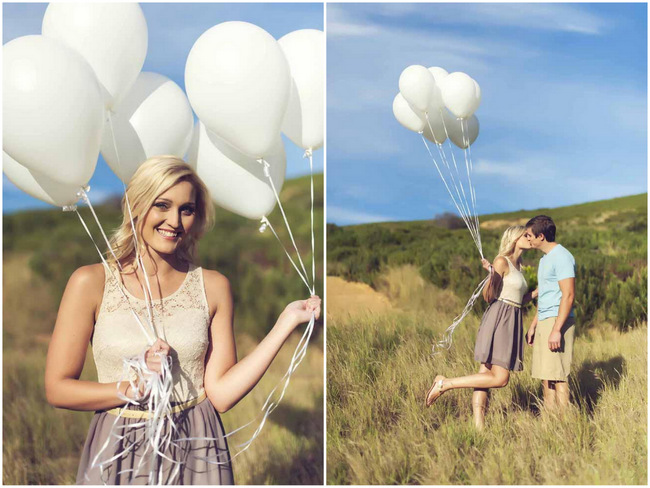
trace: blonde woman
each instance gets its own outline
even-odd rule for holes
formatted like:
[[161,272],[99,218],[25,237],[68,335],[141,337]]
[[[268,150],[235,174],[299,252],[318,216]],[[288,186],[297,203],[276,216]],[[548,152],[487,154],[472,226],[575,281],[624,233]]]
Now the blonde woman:
[[482,294],[489,305],[484,314],[478,331],[475,348],[475,359],[482,364],[477,374],[454,378],[447,378],[438,374],[426,397],[426,405],[430,406],[446,391],[457,388],[474,388],[472,402],[475,425],[479,428],[484,428],[484,417],[489,388],[500,388],[507,385],[511,371],[522,371],[524,337],[522,319],[522,307],[536,296],[536,291],[527,293],[528,286],[521,270],[521,259],[523,252],[531,247],[525,235],[526,228],[522,226],[513,226],[506,229],[502,238],[499,251],[493,266],[486,259],[482,260],[484,268],[490,272],[490,278]]
[[[233,329],[233,300],[228,279],[218,271],[203,269],[195,265],[198,241],[213,222],[214,209],[205,185],[188,165],[176,157],[164,156],[149,159],[137,171],[126,189],[137,234],[134,238],[125,196],[122,205],[125,219],[110,241],[116,255],[108,258],[108,268],[103,264],[84,266],[73,272],[63,295],[47,357],[45,385],[48,402],[59,408],[95,411],[83,451],[77,476],[77,484],[146,484],[152,464],[161,484],[234,484],[224,429],[218,414],[227,411],[244,397],[259,381],[292,331],[301,323],[309,321],[312,313],[320,314],[320,300],[317,296],[288,304],[269,333],[249,355],[238,362]],[[174,419],[179,435],[185,438],[200,437],[218,440],[180,443],[164,454],[180,464],[148,458],[140,465],[146,445],[134,443],[138,436],[137,428],[119,430],[121,425],[141,423],[147,412],[140,407],[130,405],[118,424],[118,434],[127,434],[123,441],[110,436],[119,408],[127,404],[119,395],[143,401],[144,384],[137,383],[135,389],[123,376],[123,358],[137,356],[145,350],[145,362],[153,374],[159,373],[166,356],[171,357],[173,384]],[[147,278],[151,286],[153,322],[158,339],[151,347],[132,313],[137,314],[145,325],[149,321],[144,292]],[[80,380],[89,341],[92,346],[99,382]],[[136,242],[143,264],[136,258]]]

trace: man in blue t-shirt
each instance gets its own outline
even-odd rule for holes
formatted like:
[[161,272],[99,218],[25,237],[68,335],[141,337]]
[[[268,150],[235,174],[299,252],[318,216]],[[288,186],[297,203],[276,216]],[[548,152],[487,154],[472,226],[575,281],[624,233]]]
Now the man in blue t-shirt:
[[575,260],[568,250],[555,241],[556,226],[549,216],[540,215],[531,219],[526,225],[526,237],[533,248],[541,250],[545,255],[541,258],[538,269],[538,302],[537,313],[527,333],[527,343],[533,346],[532,377],[543,380],[545,408],[552,409],[557,405],[561,410],[569,404],[568,378],[571,366],[575,328],[575,321],[573,308],[575,293]]

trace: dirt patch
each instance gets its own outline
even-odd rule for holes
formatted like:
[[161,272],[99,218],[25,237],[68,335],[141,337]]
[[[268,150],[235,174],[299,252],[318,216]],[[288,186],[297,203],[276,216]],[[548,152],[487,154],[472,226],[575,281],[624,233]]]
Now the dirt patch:
[[345,317],[361,313],[365,314],[369,312],[374,313],[381,313],[392,308],[389,299],[385,296],[364,283],[348,282],[339,277],[327,276],[327,310],[328,318],[334,318]]
[[522,219],[504,220],[492,220],[479,223],[481,228],[490,230],[497,229],[504,229],[510,226],[519,225],[524,226],[528,222],[529,218],[520,218]]
[[607,211],[600,214],[592,220],[594,224],[599,224],[603,223],[612,217],[620,213],[621,212],[615,211]]

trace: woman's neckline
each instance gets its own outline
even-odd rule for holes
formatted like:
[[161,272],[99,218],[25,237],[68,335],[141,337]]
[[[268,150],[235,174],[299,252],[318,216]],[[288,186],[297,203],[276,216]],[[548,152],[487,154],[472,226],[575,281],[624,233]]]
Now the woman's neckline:
[[510,265],[517,271],[521,273],[521,269],[511,261],[509,257],[505,256],[504,256]]
[[[188,269],[182,282],[178,288],[170,294],[164,297],[155,299],[154,298],[153,302],[158,302],[162,301],[167,300],[171,298],[180,292],[185,286],[190,274],[196,267],[190,263],[188,265]],[[123,282],[119,279],[119,284],[128,295],[132,298],[139,301],[144,302],[148,301],[144,298],[137,297],[131,293]],[[119,276],[119,270],[118,273]]]

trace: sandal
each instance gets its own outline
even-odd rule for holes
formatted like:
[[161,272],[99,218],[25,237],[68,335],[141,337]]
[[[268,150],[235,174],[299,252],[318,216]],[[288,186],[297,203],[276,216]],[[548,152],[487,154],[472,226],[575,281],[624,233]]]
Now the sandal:
[[433,384],[430,389],[429,389],[425,398],[425,403],[426,407],[430,407],[444,392],[442,391],[444,376],[439,375],[435,377]]

